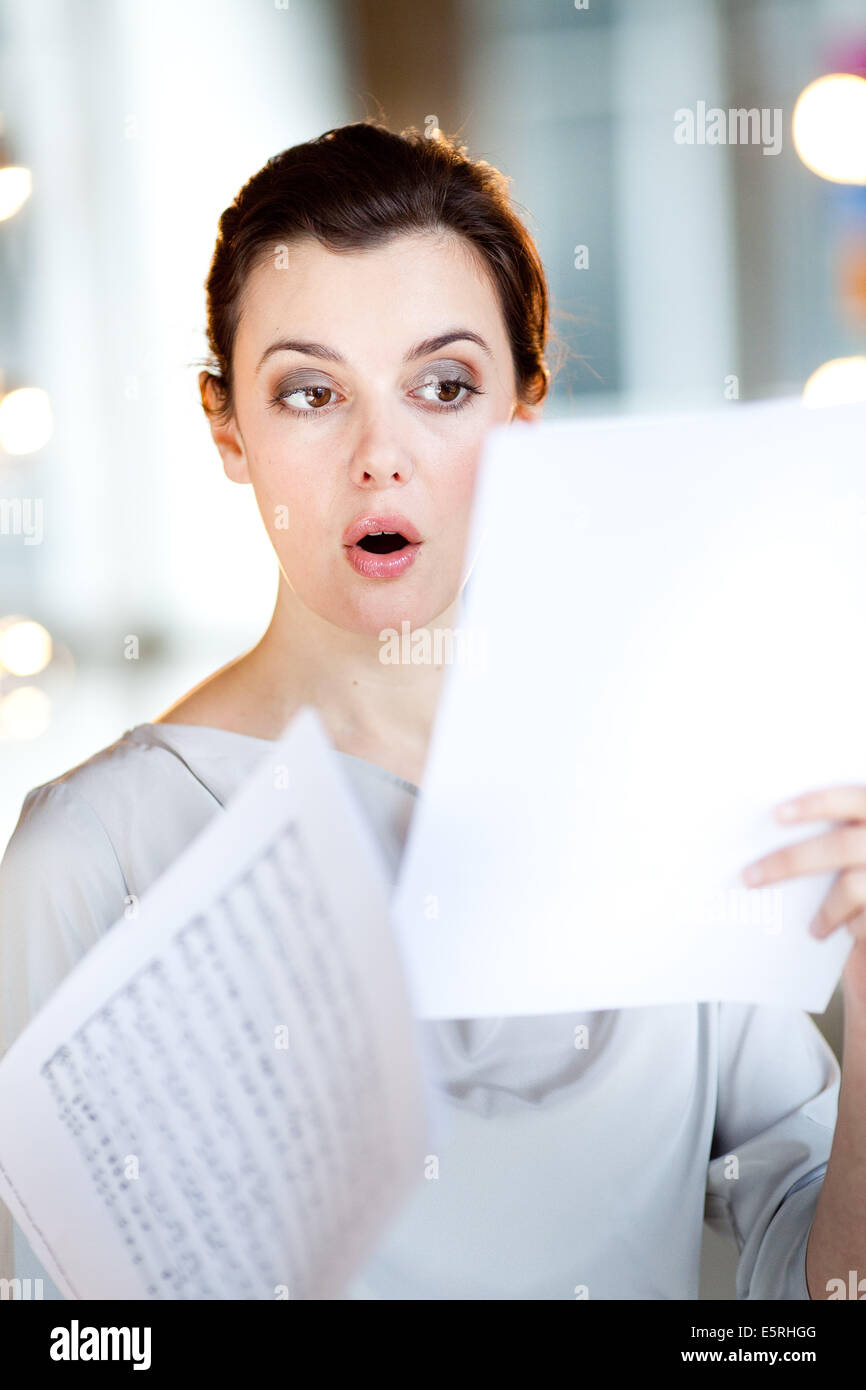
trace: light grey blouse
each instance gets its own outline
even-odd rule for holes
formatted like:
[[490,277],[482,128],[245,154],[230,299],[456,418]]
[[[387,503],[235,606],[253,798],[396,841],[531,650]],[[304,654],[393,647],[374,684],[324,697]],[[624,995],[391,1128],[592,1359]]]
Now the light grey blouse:
[[[453,1123],[436,1158],[346,1296],[363,1299],[696,1299],[703,1219],[739,1249],[737,1296],[742,1299],[808,1299],[804,1252],[833,1137],[840,1077],[834,1054],[809,1016],[799,1009],[709,1002],[557,1015],[422,1023]],[[141,895],[180,853],[267,751],[268,741],[207,726],[140,723],[77,767],[29,792],[0,867],[0,1046],[4,1052],[83,954],[121,917],[129,894]],[[394,880],[418,788],[373,763],[338,753],[377,833]],[[0,1276],[11,1277],[9,1248],[14,1227],[14,1274],[44,1280],[45,1297],[61,1297],[1,1203],[8,1261],[0,1238]]]

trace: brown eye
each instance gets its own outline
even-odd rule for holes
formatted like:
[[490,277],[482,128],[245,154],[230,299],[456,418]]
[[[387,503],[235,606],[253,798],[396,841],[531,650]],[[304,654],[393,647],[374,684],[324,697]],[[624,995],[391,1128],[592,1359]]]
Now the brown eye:
[[458,409],[474,396],[482,393],[480,389],[461,377],[448,377],[433,372],[417,390],[424,395],[420,396],[431,404],[439,404],[448,409]]
[[283,409],[287,409],[298,415],[318,413],[332,403],[332,399],[337,394],[333,388],[327,385],[312,383],[312,384],[292,386],[278,392],[271,402],[273,406]]
[[[449,403],[455,399],[461,390],[461,383],[455,380],[443,380],[440,384],[437,393],[444,403]],[[443,397],[442,392],[445,393]]]

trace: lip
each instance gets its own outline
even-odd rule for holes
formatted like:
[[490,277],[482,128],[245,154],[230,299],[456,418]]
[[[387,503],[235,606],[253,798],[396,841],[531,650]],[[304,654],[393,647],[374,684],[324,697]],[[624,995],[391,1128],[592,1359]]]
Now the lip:
[[343,544],[347,546],[355,545],[366,535],[374,531],[385,531],[398,532],[404,536],[408,542],[415,544],[422,542],[420,533],[407,518],[399,514],[387,514],[377,515],[366,513],[355,519],[345,531],[343,537]]
[[[400,514],[373,515],[365,514],[355,519],[346,530],[343,537],[344,552],[348,561],[357,572],[366,577],[391,578],[400,576],[412,566],[422,543],[420,534],[415,526]],[[399,532],[409,543],[400,550],[380,555],[365,551],[358,543],[363,537],[373,531],[388,531]]]

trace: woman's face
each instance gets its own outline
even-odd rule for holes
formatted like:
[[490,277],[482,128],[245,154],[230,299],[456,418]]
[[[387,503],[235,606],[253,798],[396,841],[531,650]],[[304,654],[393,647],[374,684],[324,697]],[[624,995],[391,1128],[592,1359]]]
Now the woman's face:
[[[235,416],[228,425],[212,429],[230,479],[251,483],[285,580],[303,605],[342,629],[374,635],[407,619],[413,628],[428,624],[452,604],[465,579],[467,533],[475,475],[484,436],[495,425],[537,413],[517,405],[510,347],[495,291],[471,245],[449,234],[401,235],[383,247],[350,253],[332,253],[313,240],[295,241],[249,275],[234,348]],[[410,543],[397,550],[400,536],[359,542],[351,531],[365,529],[404,534]]]

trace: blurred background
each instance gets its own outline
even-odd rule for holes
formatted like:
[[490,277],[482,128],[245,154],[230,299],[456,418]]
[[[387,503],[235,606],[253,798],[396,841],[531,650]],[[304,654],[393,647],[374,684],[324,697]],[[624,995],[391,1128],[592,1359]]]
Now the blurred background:
[[[866,398],[866,0],[441,0],[435,5],[389,0],[1,0],[0,22],[0,852],[14,827],[24,795],[161,711],[204,677],[254,643],[268,624],[277,572],[251,491],[226,481],[198,401],[197,362],[206,351],[204,285],[220,214],[246,179],[274,153],[347,121],[376,116],[392,127],[437,125],[505,172],[543,255],[563,357],[545,416],[691,407],[805,392],[811,404]],[[707,1233],[701,1296],[732,1298],[736,1254]],[[839,995],[818,1023],[839,1053]],[[756,112],[750,136],[733,143],[733,109]]]

